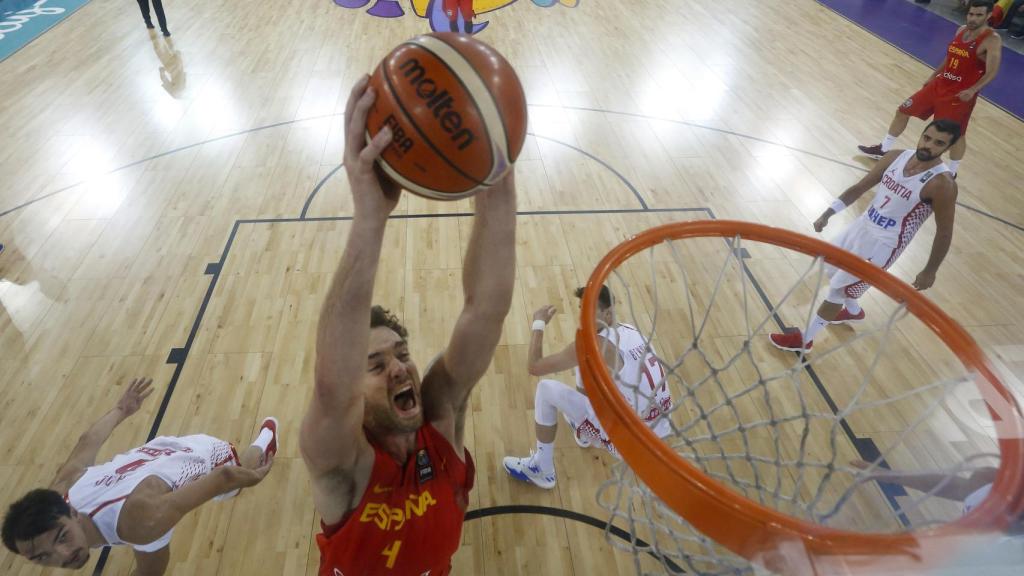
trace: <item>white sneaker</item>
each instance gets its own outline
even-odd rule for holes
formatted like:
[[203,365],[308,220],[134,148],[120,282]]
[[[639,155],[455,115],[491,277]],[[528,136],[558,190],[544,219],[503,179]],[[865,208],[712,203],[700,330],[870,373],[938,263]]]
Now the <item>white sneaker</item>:
[[592,444],[590,439],[580,435],[577,425],[569,418],[567,414],[562,413],[563,417],[572,431],[573,431],[574,438],[578,446],[582,448],[589,448]]
[[534,454],[532,451],[530,456],[521,458],[509,456],[503,459],[503,464],[504,468],[508,474],[515,478],[525,482],[531,483],[541,488],[548,489],[553,489],[556,483],[556,479],[554,471],[549,474],[544,473],[535,462]]

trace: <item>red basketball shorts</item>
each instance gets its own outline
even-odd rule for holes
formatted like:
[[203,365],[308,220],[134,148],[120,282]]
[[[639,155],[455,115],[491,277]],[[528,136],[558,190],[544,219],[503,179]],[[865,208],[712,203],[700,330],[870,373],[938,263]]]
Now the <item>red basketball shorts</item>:
[[473,6],[473,0],[443,0],[443,9],[449,20],[455,20],[457,17],[457,11],[462,13],[463,19],[467,20],[474,17]]
[[961,125],[961,135],[965,134],[969,120],[977,99],[977,95],[967,102],[961,101],[956,93],[949,95],[939,92],[938,81],[934,80],[928,83],[904,102],[899,108],[899,112],[925,120],[932,116],[936,119],[945,119],[955,121]]

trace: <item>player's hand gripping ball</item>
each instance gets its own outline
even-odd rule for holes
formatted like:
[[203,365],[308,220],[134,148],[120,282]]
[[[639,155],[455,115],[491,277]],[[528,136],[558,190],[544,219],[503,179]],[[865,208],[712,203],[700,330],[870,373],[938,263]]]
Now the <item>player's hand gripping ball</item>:
[[506,59],[493,48],[471,36],[451,33],[435,33],[418,36],[401,44],[383,59],[371,76],[370,84],[378,94],[366,120],[367,142],[385,126],[391,127],[393,138],[378,160],[383,171],[395,182],[411,192],[428,198],[450,200],[467,197],[498,182],[517,159],[525,140],[527,120],[525,95],[518,77]]

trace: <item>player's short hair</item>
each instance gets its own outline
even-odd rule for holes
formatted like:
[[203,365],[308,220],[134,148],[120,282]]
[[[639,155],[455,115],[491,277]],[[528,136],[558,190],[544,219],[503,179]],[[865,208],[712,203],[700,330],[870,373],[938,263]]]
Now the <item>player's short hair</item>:
[[400,322],[397,317],[387,309],[379,305],[374,305],[371,309],[370,328],[382,327],[386,327],[394,331],[404,340],[408,338],[408,331]]
[[953,120],[945,119],[937,119],[939,120],[934,120],[926,126],[925,130],[934,127],[938,132],[951,135],[950,146],[956,143],[961,138],[961,125]]
[[5,547],[15,554],[19,553],[15,542],[22,541],[29,541],[57,527],[60,518],[71,516],[71,507],[57,491],[46,489],[35,489],[28,493],[19,500],[10,505],[3,521],[2,530],[2,539]]
[[[607,285],[602,285],[598,298],[598,306],[599,310],[606,310],[612,306],[613,302],[611,293]],[[575,297],[582,299],[584,293],[587,287],[578,287],[575,291]]]
[[994,9],[994,0],[971,0],[968,4],[968,10],[971,8],[980,7],[985,8],[987,12],[991,13]]

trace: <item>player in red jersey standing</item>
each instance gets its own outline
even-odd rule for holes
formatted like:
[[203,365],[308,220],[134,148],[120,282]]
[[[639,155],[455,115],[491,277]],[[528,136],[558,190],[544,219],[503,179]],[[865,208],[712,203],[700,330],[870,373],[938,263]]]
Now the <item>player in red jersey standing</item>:
[[1001,37],[987,25],[993,9],[993,0],[970,0],[965,25],[961,27],[947,49],[946,58],[920,90],[909,98],[899,107],[882,142],[872,146],[859,146],[860,152],[878,160],[891,149],[899,135],[906,129],[910,115],[925,120],[932,116],[937,120],[944,119],[952,120],[961,126],[961,137],[950,150],[950,160],[947,164],[955,176],[966,151],[966,133],[969,120],[980,90],[996,78],[1000,65],[1002,45]]
[[460,11],[464,21],[464,32],[471,35],[473,31],[473,24],[472,20],[475,14],[473,8],[473,0],[443,0],[443,4],[442,8],[449,20],[451,32],[458,32],[457,22]]
[[318,327],[314,393],[302,425],[299,447],[311,475],[314,505],[322,518],[323,533],[317,536],[321,576],[361,576],[382,574],[442,576],[449,573],[451,558],[459,546],[462,524],[474,475],[473,462],[462,441],[469,393],[490,365],[512,298],[515,268],[516,197],[513,174],[475,197],[475,215],[463,269],[464,306],[445,349],[428,366],[422,379],[410,355],[406,331],[389,312],[371,303],[388,217],[398,203],[400,191],[392,182],[380,179],[373,163],[393,137],[386,127],[368,145],[364,138],[367,113],[376,96],[365,77],[352,89],[346,112],[346,143],[344,162],[355,208],[345,250],[323,305]]

